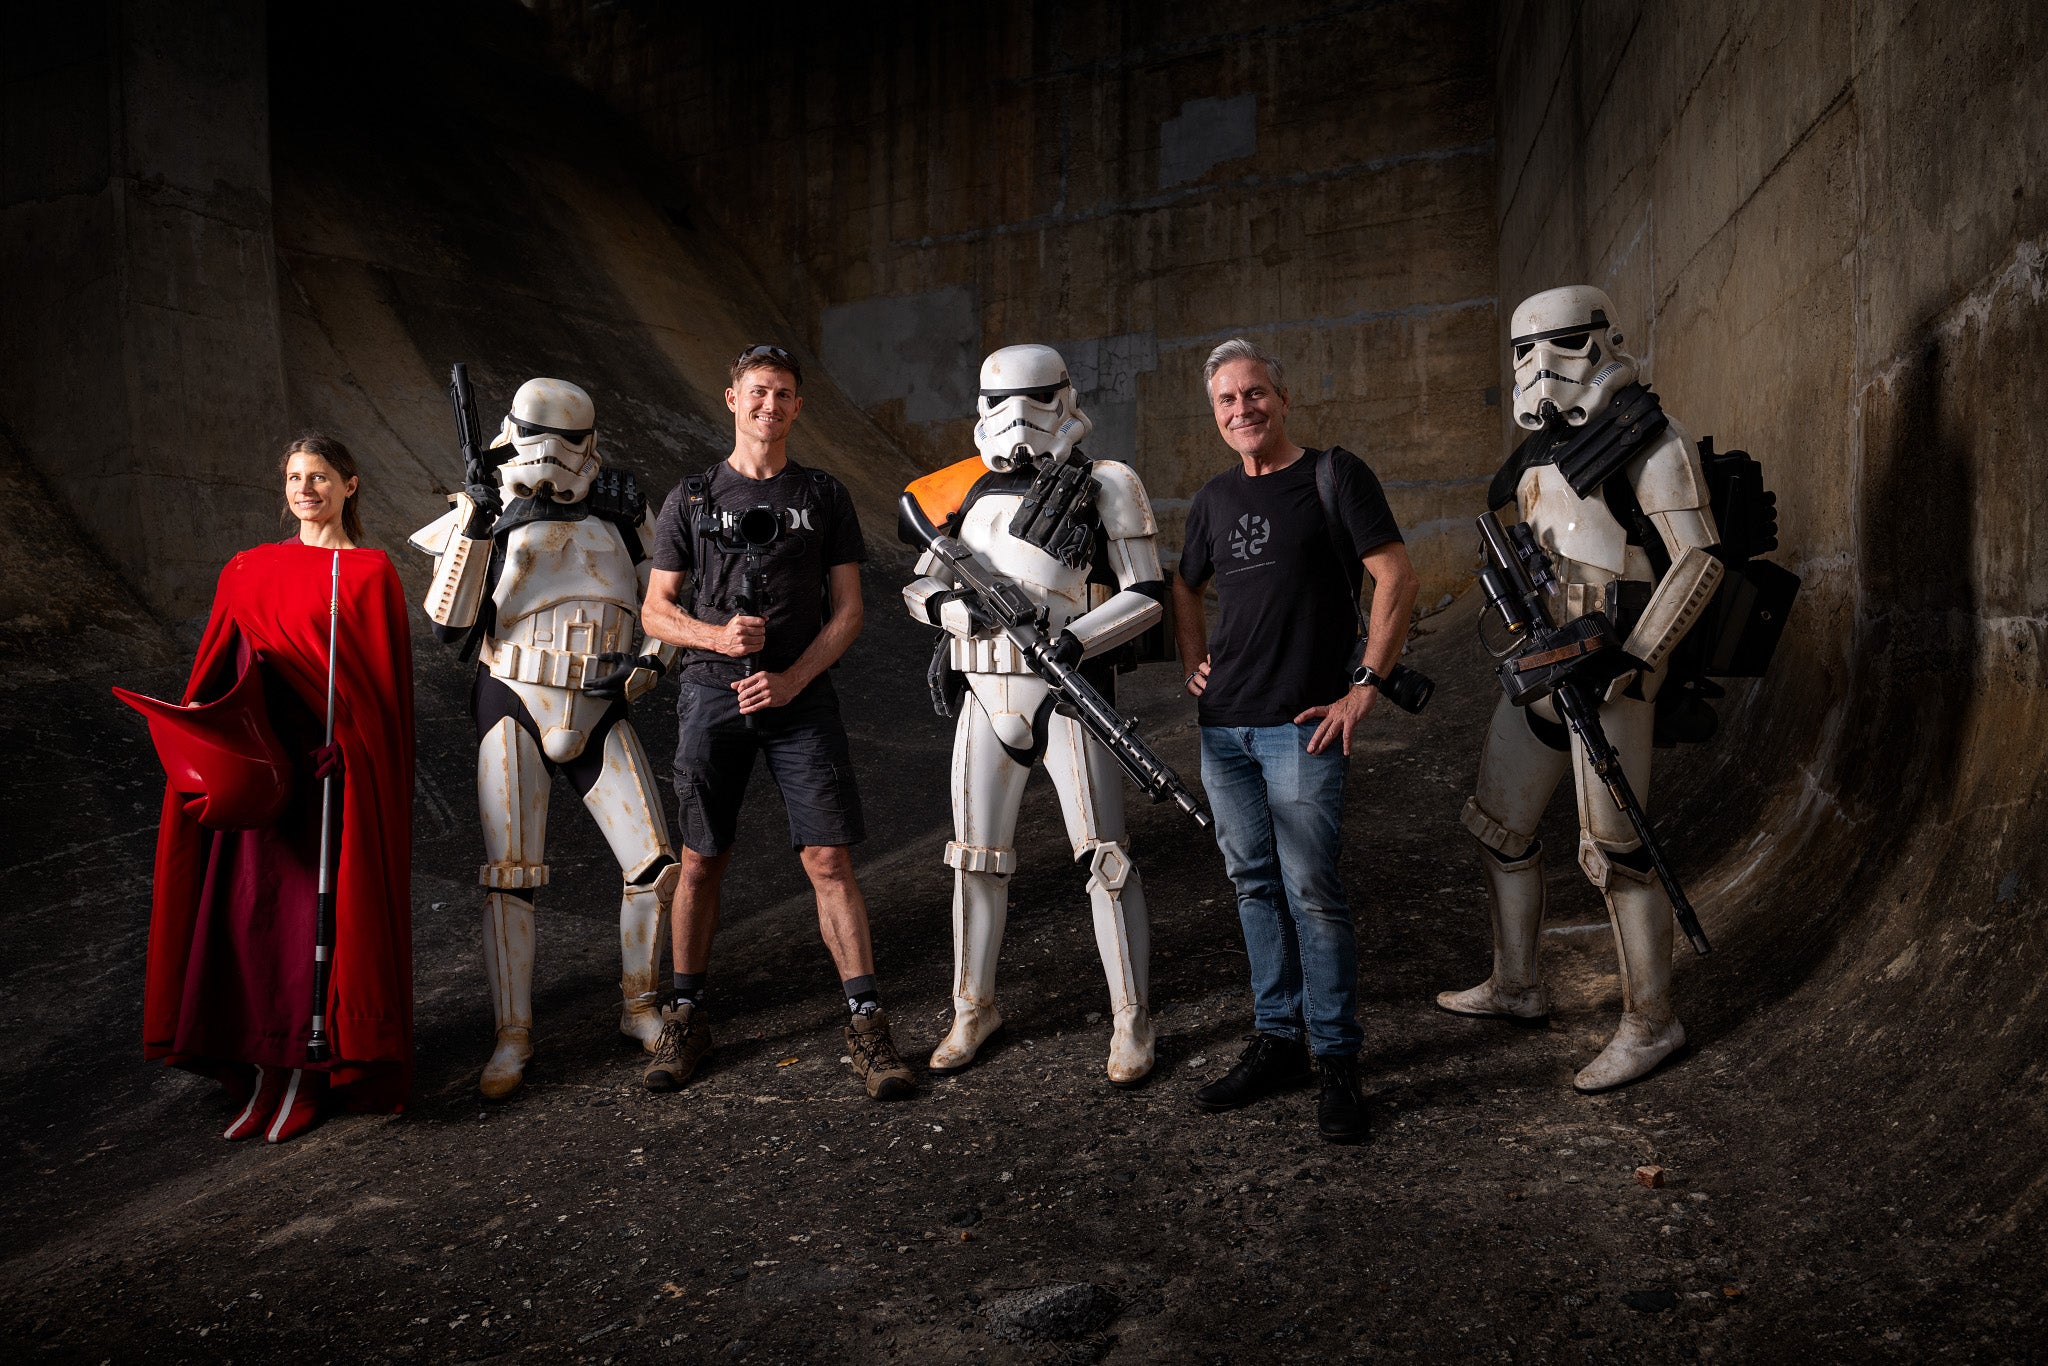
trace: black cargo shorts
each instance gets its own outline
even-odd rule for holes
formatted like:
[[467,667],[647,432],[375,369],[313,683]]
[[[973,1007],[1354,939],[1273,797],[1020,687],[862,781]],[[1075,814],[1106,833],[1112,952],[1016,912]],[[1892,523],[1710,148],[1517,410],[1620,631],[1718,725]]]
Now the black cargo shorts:
[[828,675],[822,675],[787,705],[755,712],[756,728],[748,729],[731,688],[683,680],[680,686],[678,747],[674,767],[680,839],[686,847],[706,857],[725,853],[735,842],[739,814],[757,750],[762,756],[787,808],[792,844],[797,847],[851,845],[865,838],[864,818],[836,693]]

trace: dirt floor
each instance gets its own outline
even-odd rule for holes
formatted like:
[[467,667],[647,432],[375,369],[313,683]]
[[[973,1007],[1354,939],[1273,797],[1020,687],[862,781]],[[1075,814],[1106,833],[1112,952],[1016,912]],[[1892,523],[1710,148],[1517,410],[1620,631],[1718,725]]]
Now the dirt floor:
[[[1107,1087],[1105,1002],[1079,870],[1067,861],[1049,784],[1029,791],[1001,982],[1008,1036],[968,1072],[887,1107],[864,1099],[843,1063],[834,983],[770,787],[758,775],[714,968],[710,1065],[679,1095],[643,1091],[638,1050],[615,1033],[615,873],[566,787],[556,793],[554,881],[542,898],[536,1059],[522,1095],[487,1106],[474,1087],[491,1035],[477,948],[476,829],[459,670],[423,651],[415,908],[419,1085],[400,1118],[343,1117],[284,1147],[220,1142],[230,1109],[209,1083],[142,1063],[135,1041],[158,780],[140,726],[105,697],[107,679],[171,689],[181,669],[169,645],[96,658],[56,685],[7,685],[15,759],[4,771],[0,1190],[0,1342],[10,1360],[869,1360],[1107,1361],[1313,1358],[2038,1360],[2044,1322],[2039,1244],[1990,1238],[1957,1201],[1968,1159],[1869,1180],[1895,1115],[1880,1096],[1825,1087],[1826,1071],[1746,1067],[1749,1041],[1795,1020],[1796,1004],[1759,1005],[1723,958],[1679,963],[1678,994],[1699,1046],[1676,1067],[1615,1095],[1587,1099],[1568,1086],[1617,1019],[1613,951],[1596,899],[1567,860],[1556,860],[1545,962],[1559,1008],[1547,1030],[1514,1030],[1437,1013],[1432,994],[1485,976],[1489,941],[1473,849],[1457,824],[1491,695],[1466,602],[1426,622],[1411,657],[1442,685],[1426,716],[1376,715],[1352,764],[1344,872],[1360,922],[1371,1141],[1346,1149],[1319,1142],[1307,1091],[1220,1117],[1195,1112],[1189,1094],[1235,1059],[1249,1016],[1242,941],[1214,846],[1170,806],[1134,810],[1135,853],[1152,905],[1159,1067],[1141,1090]],[[929,1051],[948,1018],[947,731],[922,700],[923,637],[891,612],[894,583],[880,566],[868,582],[871,629],[840,673],[874,830],[860,865],[874,917],[883,991],[907,1054]],[[1192,713],[1163,666],[1128,678],[1123,702],[1184,777],[1198,772]],[[642,716],[655,755],[674,743],[667,690]],[[1644,1164],[1665,1169],[1661,1190],[1637,1182]]]

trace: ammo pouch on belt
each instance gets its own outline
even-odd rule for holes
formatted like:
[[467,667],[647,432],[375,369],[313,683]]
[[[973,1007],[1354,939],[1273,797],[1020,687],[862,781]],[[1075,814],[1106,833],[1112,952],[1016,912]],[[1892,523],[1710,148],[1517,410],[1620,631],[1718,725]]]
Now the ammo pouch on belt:
[[1604,614],[1590,613],[1559,627],[1534,631],[1527,647],[1499,665],[1496,671],[1507,696],[1516,706],[1525,706],[1547,695],[1568,679],[1604,680],[1597,669],[1588,670],[1587,661],[1605,653],[1619,661],[1622,643]]

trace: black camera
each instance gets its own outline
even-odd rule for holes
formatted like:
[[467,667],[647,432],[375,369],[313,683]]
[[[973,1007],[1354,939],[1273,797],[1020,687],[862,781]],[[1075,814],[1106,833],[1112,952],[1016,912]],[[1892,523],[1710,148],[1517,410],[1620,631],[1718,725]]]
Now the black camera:
[[717,543],[722,551],[739,554],[757,554],[765,552],[781,538],[786,529],[784,514],[766,503],[742,510],[713,510],[700,513],[697,519],[697,533]]

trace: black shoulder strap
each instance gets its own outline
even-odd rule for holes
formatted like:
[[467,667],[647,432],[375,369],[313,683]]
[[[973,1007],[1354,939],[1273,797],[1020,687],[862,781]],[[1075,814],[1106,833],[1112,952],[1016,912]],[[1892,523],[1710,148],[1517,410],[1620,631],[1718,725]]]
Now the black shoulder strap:
[[686,534],[690,537],[693,559],[688,587],[691,598],[691,615],[701,617],[703,605],[701,596],[707,584],[708,544],[702,530],[704,515],[712,511],[711,490],[717,471],[724,462],[719,461],[710,466],[700,475],[687,477],[684,482],[687,524]]
[[1359,601],[1363,586],[1363,566],[1340,515],[1336,492],[1335,457],[1340,454],[1351,455],[1340,447],[1334,446],[1327,451],[1313,452],[1315,482],[1329,540],[1350,589],[1349,595],[1357,621],[1358,634],[1362,638],[1366,635],[1368,624]]
[[1547,462],[1546,455],[1555,440],[1549,432],[1537,432],[1520,442],[1491,480],[1487,494],[1487,510],[1496,512],[1517,500],[1519,484],[1524,473],[1533,466]]

